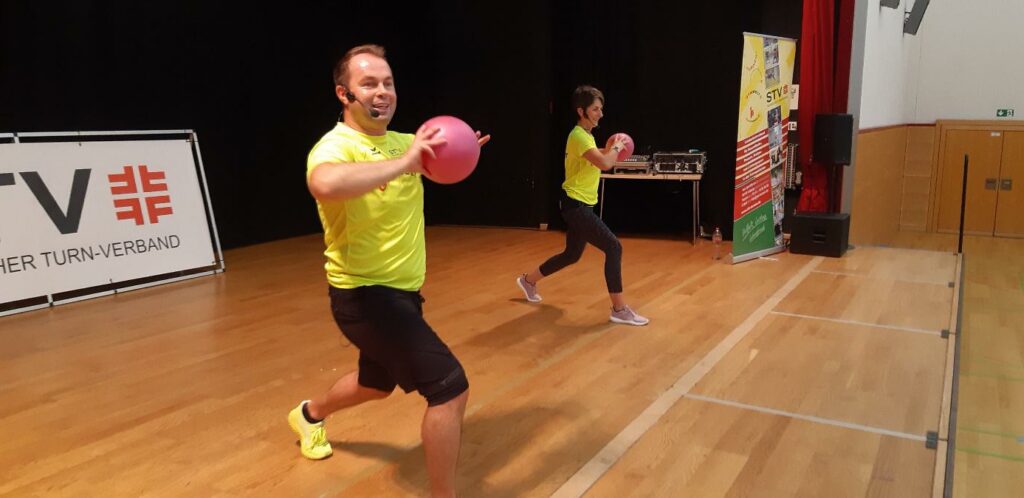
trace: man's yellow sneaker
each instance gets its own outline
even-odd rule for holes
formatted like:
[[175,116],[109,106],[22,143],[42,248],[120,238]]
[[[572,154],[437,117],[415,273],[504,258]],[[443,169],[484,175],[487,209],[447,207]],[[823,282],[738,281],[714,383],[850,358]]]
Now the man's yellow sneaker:
[[314,424],[307,421],[303,413],[303,406],[309,401],[307,400],[302,402],[288,414],[288,420],[289,425],[299,438],[301,454],[307,458],[317,460],[325,458],[331,455],[333,451],[331,446],[326,437],[324,426],[322,421]]

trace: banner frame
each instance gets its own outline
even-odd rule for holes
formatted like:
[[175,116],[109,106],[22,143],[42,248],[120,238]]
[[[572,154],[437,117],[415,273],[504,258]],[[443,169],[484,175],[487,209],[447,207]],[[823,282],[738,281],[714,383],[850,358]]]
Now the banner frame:
[[[789,96],[798,49],[798,40],[787,37],[743,31],[743,67],[741,71],[736,166],[734,173],[732,265],[738,263],[786,250],[787,244],[779,230],[785,209],[782,205],[784,194],[778,191],[777,169],[785,164],[792,107]],[[765,235],[764,209],[770,205],[767,221],[769,235]],[[780,57],[781,45],[786,45],[786,55]],[[763,240],[774,232],[774,241]],[[749,51],[753,42],[753,56]],[[769,46],[774,57],[769,57]]]
[[0,303],[0,317],[49,308],[54,306],[136,290],[225,272],[226,267],[199,145],[197,133],[191,129],[173,129],[167,130],[62,131],[48,132],[0,132],[0,142],[18,144],[24,143],[73,142],[76,137],[86,138],[90,141],[118,141],[130,137],[139,137],[146,140],[185,140],[189,145],[205,211],[207,228],[210,234],[214,262],[210,265],[181,270],[166,274],[152,275],[124,281],[31,297]]

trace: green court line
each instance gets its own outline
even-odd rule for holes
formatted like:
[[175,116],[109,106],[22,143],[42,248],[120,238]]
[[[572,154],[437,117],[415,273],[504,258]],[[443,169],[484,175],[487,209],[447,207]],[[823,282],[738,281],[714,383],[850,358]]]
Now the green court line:
[[962,427],[958,426],[956,430],[1003,437],[1014,439],[1014,440],[1024,443],[1024,435],[1008,433],[991,430],[969,427]]
[[991,378],[995,378],[1001,380],[1016,382],[1024,382],[1024,377],[1015,377],[1003,375],[998,373],[976,372],[966,372],[962,371],[958,374],[961,376],[972,377]]
[[955,451],[960,452],[984,456],[1010,461],[1024,463],[1024,456],[1005,455],[973,448],[957,447]]
[[1024,369],[1024,364],[1014,364],[993,359],[979,355],[974,355],[966,357],[966,363],[976,362],[989,364],[1011,369]]

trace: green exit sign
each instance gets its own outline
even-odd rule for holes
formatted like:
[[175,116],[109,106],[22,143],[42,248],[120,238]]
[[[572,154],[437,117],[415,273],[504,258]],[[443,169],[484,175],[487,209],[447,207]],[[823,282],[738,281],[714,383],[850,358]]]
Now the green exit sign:
[[996,113],[996,117],[1013,117],[1014,115],[1014,109],[998,109]]

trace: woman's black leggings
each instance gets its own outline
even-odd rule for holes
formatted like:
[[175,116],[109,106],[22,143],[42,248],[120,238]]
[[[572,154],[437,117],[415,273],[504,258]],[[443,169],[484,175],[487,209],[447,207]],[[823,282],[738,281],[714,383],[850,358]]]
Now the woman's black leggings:
[[587,243],[590,243],[605,253],[605,263],[604,270],[606,283],[609,293],[622,293],[621,267],[622,247],[618,239],[594,212],[593,207],[571,199],[563,198],[561,215],[569,227],[566,233],[566,246],[563,252],[550,258],[540,266],[541,275],[548,276],[578,261],[582,255]]

